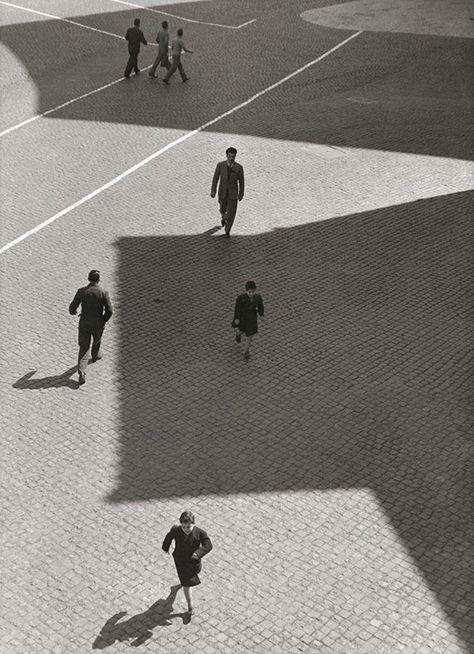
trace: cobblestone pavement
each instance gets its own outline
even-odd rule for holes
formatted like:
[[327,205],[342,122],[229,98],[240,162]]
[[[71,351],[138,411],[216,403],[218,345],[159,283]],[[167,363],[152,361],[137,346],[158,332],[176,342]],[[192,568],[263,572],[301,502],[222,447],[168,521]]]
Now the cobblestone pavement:
[[[467,79],[468,39],[391,32],[364,33],[316,65],[172,149],[1,255],[1,419],[2,571],[0,653],[80,653],[93,650],[189,653],[454,654],[473,653],[472,298],[472,142],[465,136],[472,107]],[[341,42],[352,32],[314,25],[299,16],[328,2],[240,1],[167,4],[162,10],[194,20],[237,26],[255,17],[256,22],[238,30],[185,22],[185,36],[196,52],[184,61],[192,80],[184,86],[174,79],[169,89],[144,75],[121,82],[1,137],[2,245],[23,234],[182,135],[235,106]],[[4,67],[2,130],[119,78],[127,57],[122,40],[1,4]],[[116,309],[104,336],[104,358],[89,367],[86,386],[78,387],[75,371],[77,320],[68,315],[67,306],[91,267],[99,267]],[[195,591],[196,614],[188,621],[172,562],[159,548],[164,534],[188,506],[213,539],[214,549],[203,561],[202,585]],[[213,167],[232,143],[246,172],[247,188],[230,240],[221,238],[216,202],[208,198]],[[122,35],[137,12],[110,0],[91,1],[17,0],[20,5]],[[247,279],[256,279],[267,309],[250,361],[246,364],[229,328],[235,298]],[[138,10],[150,40],[162,16]],[[142,52],[142,67],[150,65],[156,50]]]
[[366,30],[380,32],[391,31],[418,34],[474,38],[474,27],[471,16],[472,10],[468,0],[452,0],[447,3],[442,0],[431,0],[428,4],[422,0],[406,0],[402,3],[395,3],[388,0],[354,0],[353,2],[319,7],[302,13],[304,19],[318,24],[340,29]]

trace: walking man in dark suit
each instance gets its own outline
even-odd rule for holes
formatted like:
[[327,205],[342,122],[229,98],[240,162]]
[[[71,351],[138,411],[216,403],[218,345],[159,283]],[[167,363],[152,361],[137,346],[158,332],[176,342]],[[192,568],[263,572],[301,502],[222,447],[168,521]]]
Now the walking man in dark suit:
[[243,199],[244,193],[244,173],[242,165],[235,161],[237,151],[233,146],[226,149],[226,160],[218,163],[216,167],[212,182],[210,195],[213,199],[216,194],[217,184],[220,179],[218,195],[219,207],[221,215],[221,225],[225,227],[225,236],[229,239],[231,229],[233,225],[237,209],[237,203]]
[[124,78],[129,78],[133,68],[135,74],[139,74],[140,71],[138,67],[138,56],[140,49],[140,42],[147,46],[147,42],[142,31],[140,29],[140,19],[136,18],[134,21],[134,27],[127,30],[125,38],[128,42],[129,59],[124,74]]
[[79,324],[78,340],[79,348],[78,362],[79,384],[84,384],[88,360],[89,350],[92,338],[92,358],[94,362],[102,358],[100,352],[101,341],[105,325],[112,315],[112,307],[108,292],[99,286],[100,274],[98,270],[91,270],[88,276],[89,284],[78,289],[69,307],[69,314],[75,315],[80,304],[81,312]]
[[149,72],[149,77],[156,77],[155,73],[158,65],[160,65],[168,70],[171,65],[169,61],[168,53],[169,45],[169,39],[168,22],[163,20],[162,24],[162,29],[158,33],[156,38],[159,48],[157,56]]

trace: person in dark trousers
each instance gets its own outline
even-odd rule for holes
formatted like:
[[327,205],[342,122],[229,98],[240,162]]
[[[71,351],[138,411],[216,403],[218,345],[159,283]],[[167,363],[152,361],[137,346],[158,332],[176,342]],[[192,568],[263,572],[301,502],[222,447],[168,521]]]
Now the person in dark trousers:
[[147,42],[142,31],[140,29],[140,19],[136,18],[134,21],[134,27],[128,29],[126,33],[125,38],[128,42],[129,59],[124,74],[124,78],[129,78],[133,68],[135,74],[139,74],[140,71],[138,67],[138,56],[140,49],[140,44],[147,45]]
[[177,36],[172,41],[171,47],[172,63],[166,75],[163,79],[164,84],[169,84],[169,80],[178,68],[183,83],[188,81],[189,77],[187,77],[181,62],[181,56],[182,52],[192,53],[193,51],[185,46],[183,39],[183,29],[177,29]]
[[213,176],[210,195],[213,199],[216,194],[217,184],[220,179],[218,195],[219,207],[221,218],[221,224],[225,229],[225,235],[228,239],[234,222],[237,209],[237,203],[243,199],[244,193],[244,171],[242,166],[235,161],[236,157],[237,151],[233,146],[226,149],[226,160],[218,163]]
[[99,285],[100,273],[96,270],[91,270],[88,275],[89,285],[79,288],[69,306],[69,314],[75,315],[80,304],[81,312],[79,323],[78,341],[79,347],[78,362],[79,384],[84,384],[88,362],[90,344],[92,339],[92,346],[91,355],[94,362],[102,358],[100,351],[102,337],[106,322],[111,318],[113,312],[108,292]]
[[168,55],[169,43],[168,21],[162,21],[162,29],[158,33],[156,38],[159,48],[157,56],[149,72],[149,77],[156,77],[155,73],[158,66],[160,65],[168,70],[171,66]]
[[236,300],[233,320],[232,325],[235,329],[235,338],[237,343],[241,343],[242,335],[245,334],[246,338],[244,357],[248,361],[250,357],[250,347],[254,336],[258,331],[258,315],[263,319],[264,313],[264,308],[262,296],[256,292],[256,285],[254,281],[247,281],[245,287],[245,293],[238,296]]
[[195,525],[195,518],[192,512],[188,510],[182,513],[179,519],[180,524],[172,527],[163,540],[162,548],[167,554],[174,539],[174,547],[173,556],[180,583],[183,588],[188,607],[188,614],[193,615],[191,588],[200,584],[199,572],[201,571],[201,559],[212,550],[212,543],[206,532]]

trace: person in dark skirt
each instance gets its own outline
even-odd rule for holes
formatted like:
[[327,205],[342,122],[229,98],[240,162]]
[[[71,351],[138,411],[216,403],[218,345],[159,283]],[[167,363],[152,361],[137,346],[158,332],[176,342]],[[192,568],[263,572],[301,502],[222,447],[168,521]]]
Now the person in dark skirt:
[[180,524],[172,527],[163,540],[162,548],[167,554],[174,539],[174,547],[173,556],[181,586],[184,592],[188,607],[188,614],[193,615],[191,588],[200,584],[201,561],[202,557],[209,553],[213,547],[210,539],[205,531],[195,525],[195,518],[191,511],[184,511],[179,518]]
[[254,336],[258,331],[258,315],[263,319],[264,313],[264,308],[262,296],[256,292],[256,285],[254,281],[247,281],[245,287],[246,292],[238,296],[236,300],[233,320],[232,325],[235,329],[235,338],[238,344],[241,342],[242,334],[245,334],[246,338],[244,357],[248,361],[250,357],[250,347]]

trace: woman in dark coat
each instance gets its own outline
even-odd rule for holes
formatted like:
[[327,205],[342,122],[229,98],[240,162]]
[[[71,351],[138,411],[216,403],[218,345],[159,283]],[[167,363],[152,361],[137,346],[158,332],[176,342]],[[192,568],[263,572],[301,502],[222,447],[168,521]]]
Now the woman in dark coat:
[[262,319],[264,315],[264,307],[262,297],[256,291],[256,285],[254,281],[247,281],[245,287],[246,292],[238,296],[236,300],[233,320],[232,325],[236,330],[236,340],[239,344],[243,333],[246,335],[246,344],[244,352],[244,356],[247,361],[250,357],[250,347],[253,337],[258,331],[258,322],[257,313]]
[[200,584],[199,573],[201,570],[201,558],[212,550],[212,543],[206,532],[195,525],[195,518],[191,511],[184,511],[180,517],[180,524],[173,526],[165,537],[161,548],[168,554],[173,539],[175,543],[173,555],[179,579],[184,591],[188,606],[188,613],[192,616],[193,610],[191,598],[191,587]]

